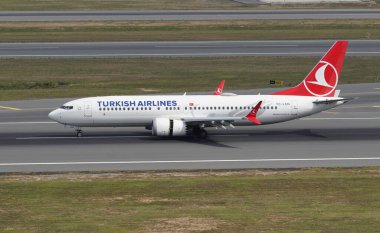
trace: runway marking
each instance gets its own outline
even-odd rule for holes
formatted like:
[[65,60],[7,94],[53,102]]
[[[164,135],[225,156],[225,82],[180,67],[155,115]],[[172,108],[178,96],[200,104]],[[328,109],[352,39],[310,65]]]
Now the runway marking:
[[247,44],[241,45],[238,44],[234,45],[229,45],[225,46],[221,45],[157,45],[153,47],[160,48],[237,48],[258,47],[299,47],[299,45],[264,45],[256,44],[258,45]]
[[[102,139],[121,138],[157,138],[156,136],[146,135],[126,135],[122,136],[84,136],[80,137],[74,136],[57,136],[47,137],[49,136],[43,137],[24,137],[16,138],[16,140],[40,140],[59,139]],[[249,136],[249,134],[235,134],[227,135],[222,134],[218,135],[211,135],[214,137],[234,137]]]
[[114,164],[163,164],[168,163],[166,164],[181,163],[213,163],[236,162],[287,162],[318,161],[346,161],[369,160],[380,160],[380,157],[374,157],[352,158],[347,158],[341,157],[343,158],[301,158],[279,159],[237,159],[233,160],[229,159],[219,160],[168,160],[146,161],[94,161],[62,162],[33,162],[11,163],[0,163],[0,166],[19,166],[52,165],[91,165]]
[[155,136],[137,135],[127,135],[125,136],[84,136],[80,137],[74,136],[64,136],[58,137],[60,136],[52,137],[26,137],[16,138],[16,140],[39,140],[58,139],[100,139],[119,138],[148,138],[153,137]]
[[12,57],[106,57],[127,56],[181,56],[209,56],[213,55],[226,56],[233,55],[237,56],[246,55],[271,55],[269,56],[278,55],[320,55],[324,53],[322,52],[312,52],[306,53],[302,52],[296,53],[298,52],[286,53],[248,53],[250,52],[242,53],[220,53],[217,52],[213,53],[166,53],[146,54],[143,53],[139,54],[130,54],[126,53],[122,54],[79,54],[66,55],[60,54],[47,55],[43,54],[39,55],[34,54],[28,55],[0,55],[0,57],[5,57],[3,58]]
[[365,118],[347,118],[341,117],[343,118],[300,118],[300,120],[380,120],[380,117],[376,117],[370,118],[371,117]]
[[57,124],[57,122],[52,122],[48,121],[50,122],[0,122],[0,125],[8,125],[23,124]]
[[5,106],[0,106],[0,109],[13,110],[17,111],[22,110],[20,108],[16,108]]
[[[220,53],[216,52],[214,53],[179,53],[145,54],[127,54],[129,53],[123,54],[70,54],[72,55],[54,54],[50,55],[42,54],[38,55],[34,54],[26,55],[28,54],[22,55],[0,55],[0,57],[6,58],[29,57],[70,57],[118,57],[122,56],[126,57],[130,56],[131,57],[141,57],[148,56],[155,57],[174,56],[172,57],[179,56],[234,56],[255,55],[259,56],[261,55],[265,56],[298,55],[320,55],[324,52],[300,52],[278,53],[259,53],[251,52],[253,53],[248,52],[244,53]],[[346,54],[380,54],[380,52],[349,52]]]

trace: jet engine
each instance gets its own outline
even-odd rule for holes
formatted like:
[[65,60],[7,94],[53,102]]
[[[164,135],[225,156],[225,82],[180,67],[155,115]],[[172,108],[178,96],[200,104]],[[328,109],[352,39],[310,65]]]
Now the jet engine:
[[152,135],[157,136],[185,136],[187,133],[187,127],[185,122],[181,120],[176,120],[165,118],[157,118],[153,120],[152,131]]

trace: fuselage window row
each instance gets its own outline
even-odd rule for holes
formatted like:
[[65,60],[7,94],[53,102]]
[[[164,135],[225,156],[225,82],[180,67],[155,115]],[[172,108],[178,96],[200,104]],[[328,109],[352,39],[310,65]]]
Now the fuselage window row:
[[[232,110],[236,110],[240,109],[241,110],[251,109],[254,107],[250,106],[244,106],[236,107],[238,106],[233,107],[227,106],[219,106],[217,107],[184,107],[184,110]],[[128,111],[147,110],[152,110],[152,108],[150,107],[135,107],[137,108],[132,107],[124,108],[126,107],[122,108],[99,108],[99,111]],[[273,110],[277,110],[279,108],[276,106],[262,106],[264,107],[260,107],[260,109],[269,110],[269,109]],[[181,110],[181,108],[179,107],[166,107],[165,110]],[[159,107],[157,107],[157,111],[158,110],[162,109]],[[69,109],[73,109],[71,108],[66,108]]]

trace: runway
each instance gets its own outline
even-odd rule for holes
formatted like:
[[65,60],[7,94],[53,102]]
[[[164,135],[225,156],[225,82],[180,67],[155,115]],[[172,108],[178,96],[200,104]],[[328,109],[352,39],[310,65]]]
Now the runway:
[[75,21],[101,21],[110,20],[114,21],[121,20],[241,20],[264,19],[272,19],[276,20],[281,19],[380,19],[380,9],[316,9],[306,10],[302,9],[298,10],[289,9],[291,10],[164,10],[148,11],[144,10],[140,11],[17,11],[0,11],[0,21]]
[[[306,40],[278,41],[275,40],[271,41],[206,41],[184,42],[88,42],[66,43],[0,43],[0,58],[86,58],[133,57],[174,57],[231,56],[318,56],[322,55],[330,48],[334,41],[324,40]],[[350,56],[380,56],[380,40],[350,40],[350,42],[347,54]]]
[[[85,129],[83,138],[75,138],[73,129],[64,127],[47,119],[47,113],[69,99],[14,101],[0,102],[0,172],[51,171],[84,171],[117,170],[184,169],[284,168],[295,167],[311,167],[318,166],[329,167],[338,166],[342,167],[355,166],[380,166],[380,84],[375,84],[341,85],[343,97],[359,97],[340,107],[323,113],[298,120],[272,125],[253,127],[243,127],[225,130],[209,130],[210,137],[206,140],[199,140],[188,137],[180,138],[159,138],[151,136],[151,132],[140,128],[111,128]],[[270,93],[274,90],[248,90],[238,92],[242,94]]]

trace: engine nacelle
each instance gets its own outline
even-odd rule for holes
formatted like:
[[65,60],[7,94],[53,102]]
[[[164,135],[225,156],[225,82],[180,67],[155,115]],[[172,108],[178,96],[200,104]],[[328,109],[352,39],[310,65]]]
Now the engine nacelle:
[[157,118],[153,120],[152,133],[152,135],[157,136],[185,136],[187,133],[187,129],[186,124],[184,121],[180,120],[174,120],[166,118]]

